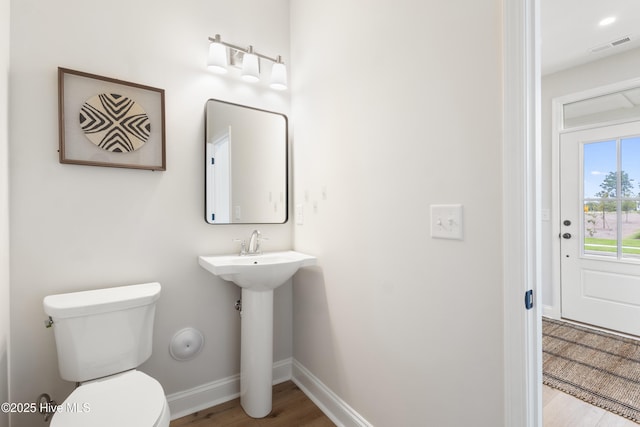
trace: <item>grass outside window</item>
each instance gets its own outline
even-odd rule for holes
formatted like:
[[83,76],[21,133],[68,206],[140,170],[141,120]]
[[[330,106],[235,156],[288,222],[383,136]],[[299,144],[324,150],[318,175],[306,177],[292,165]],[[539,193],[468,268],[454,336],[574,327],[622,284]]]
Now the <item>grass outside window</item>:
[[[609,239],[585,237],[584,242],[584,251],[608,252],[617,253],[617,241],[614,239]],[[622,240],[622,253],[632,255],[640,255],[640,239],[634,238],[627,238]]]

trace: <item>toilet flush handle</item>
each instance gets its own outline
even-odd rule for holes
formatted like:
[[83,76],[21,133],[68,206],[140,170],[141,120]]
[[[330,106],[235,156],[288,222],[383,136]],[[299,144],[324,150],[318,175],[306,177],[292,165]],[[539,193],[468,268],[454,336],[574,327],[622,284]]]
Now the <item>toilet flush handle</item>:
[[54,414],[58,405],[47,393],[44,393],[39,396],[37,400],[38,404],[38,412],[44,417],[44,422],[48,422]]
[[47,320],[44,321],[45,327],[47,328],[51,328],[53,326],[54,322],[51,316],[49,316]]

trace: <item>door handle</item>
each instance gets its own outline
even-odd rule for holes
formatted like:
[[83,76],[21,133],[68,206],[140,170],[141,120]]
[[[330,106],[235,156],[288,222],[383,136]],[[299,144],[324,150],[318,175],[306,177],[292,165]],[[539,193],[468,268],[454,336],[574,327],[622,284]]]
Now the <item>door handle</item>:
[[571,234],[569,233],[566,233],[562,234],[562,237],[565,239],[569,239],[571,238]]

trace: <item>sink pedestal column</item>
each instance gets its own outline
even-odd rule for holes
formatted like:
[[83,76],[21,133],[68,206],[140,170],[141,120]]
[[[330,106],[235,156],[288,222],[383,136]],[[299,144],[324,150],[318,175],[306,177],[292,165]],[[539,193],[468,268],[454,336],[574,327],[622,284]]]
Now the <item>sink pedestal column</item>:
[[254,418],[261,418],[267,416],[272,409],[273,343],[273,290],[263,291],[258,291],[242,288],[241,334],[241,367],[240,390],[241,405],[247,414]]

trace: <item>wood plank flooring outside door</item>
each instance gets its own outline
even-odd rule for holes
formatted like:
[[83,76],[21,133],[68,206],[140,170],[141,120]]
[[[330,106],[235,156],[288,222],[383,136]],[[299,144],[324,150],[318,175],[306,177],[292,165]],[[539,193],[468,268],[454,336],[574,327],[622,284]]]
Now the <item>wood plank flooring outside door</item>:
[[543,387],[543,423],[544,427],[638,427],[638,424],[634,422],[600,408],[589,404],[579,399],[552,388],[545,385]]

